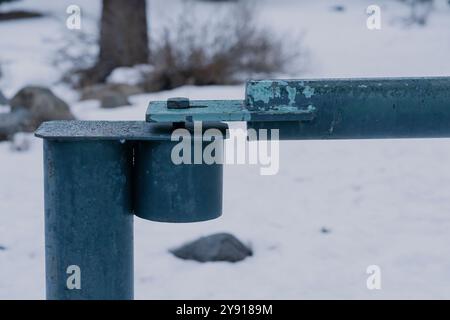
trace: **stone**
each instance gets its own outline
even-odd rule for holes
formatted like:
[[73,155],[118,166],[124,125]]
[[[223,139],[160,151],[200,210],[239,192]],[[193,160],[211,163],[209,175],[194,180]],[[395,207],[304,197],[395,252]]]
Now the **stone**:
[[345,10],[345,6],[338,4],[339,5],[335,5],[331,7],[332,10],[338,12],[344,12]]
[[20,132],[26,131],[26,129],[31,118],[30,111],[20,108],[12,112],[0,113],[0,141],[9,140],[15,133]]
[[241,242],[234,236],[228,233],[218,233],[212,235],[200,238],[192,242],[186,244],[176,249],[171,250],[172,254],[179,258],[187,260],[194,260],[200,262],[207,262],[220,261],[237,262],[243,260],[248,257],[253,255],[252,250]]
[[143,90],[139,86],[127,84],[109,83],[104,84],[98,84],[86,87],[82,89],[81,94],[80,100],[101,100],[106,97],[116,93],[122,94],[128,98],[131,94],[132,95],[143,93]]
[[122,106],[130,105],[130,103],[128,100],[127,96],[121,93],[117,92],[111,92],[101,98],[101,108],[106,108],[106,109],[119,107]]
[[27,86],[20,90],[10,101],[11,113],[15,113],[19,110],[25,110],[29,113],[28,118],[24,127],[24,131],[33,132],[43,121],[60,120],[74,120],[75,118],[71,112],[69,107],[66,102],[65,102],[54,94],[51,90],[45,87],[33,86]]
[[326,227],[322,227],[320,230],[321,233],[326,234],[331,233],[331,229],[330,229]]
[[0,105],[8,105],[9,103],[8,99],[4,96],[1,90],[0,91]]

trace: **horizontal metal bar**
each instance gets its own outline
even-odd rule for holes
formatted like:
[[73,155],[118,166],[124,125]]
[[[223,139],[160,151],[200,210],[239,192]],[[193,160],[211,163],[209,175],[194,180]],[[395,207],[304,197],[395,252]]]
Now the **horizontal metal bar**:
[[450,137],[450,77],[432,78],[329,79],[311,80],[271,80],[251,81],[247,83],[245,100],[222,100],[188,101],[181,109],[167,107],[167,102],[151,102],[146,114],[146,121],[161,123],[155,124],[140,122],[51,122],[43,125],[37,132],[37,136],[49,139],[116,139],[139,140],[166,140],[171,131],[167,123],[180,122],[190,125],[194,121],[201,121],[213,128],[218,121],[246,121],[251,129],[280,129],[280,139],[346,139],[369,138],[417,138]]
[[359,104],[363,102],[377,101],[377,108],[386,105],[391,106],[394,101],[413,100],[413,105],[426,102],[415,99],[418,98],[425,99],[438,94],[449,94],[450,84],[450,77],[420,77],[418,78],[377,78],[323,79],[301,80],[249,80],[246,85],[246,103],[248,110],[268,111],[273,108],[277,109],[281,106],[288,106],[294,108],[303,109],[311,106],[319,108],[324,108],[332,106],[345,107],[347,103]]
[[311,105],[315,108],[316,117],[312,122],[285,122],[275,121],[268,123],[249,122],[249,127],[256,129],[280,129],[280,138],[285,139],[346,139],[369,138],[419,138],[450,137],[450,77],[440,78],[405,78],[383,79],[352,79],[268,81],[250,81],[247,85],[246,97],[249,108],[260,109],[269,109],[273,106],[287,104],[300,108]]

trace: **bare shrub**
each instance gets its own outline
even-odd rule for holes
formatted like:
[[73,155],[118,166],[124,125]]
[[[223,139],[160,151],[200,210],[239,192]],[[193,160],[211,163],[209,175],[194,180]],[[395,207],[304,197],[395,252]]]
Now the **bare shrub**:
[[408,26],[413,25],[417,25],[422,26],[426,25],[430,14],[433,10],[434,0],[398,0],[408,6],[410,10],[409,16],[403,19],[403,23]]
[[[166,90],[187,84],[196,85],[213,85],[234,84],[251,77],[264,77],[276,74],[284,74],[292,72],[298,72],[294,66],[302,52],[288,48],[292,43],[292,39],[281,38],[265,28],[258,28],[255,17],[250,8],[245,5],[236,5],[222,15],[215,13],[213,19],[198,19],[192,10],[184,10],[170,28],[164,28],[161,38],[151,38],[151,62],[154,66],[154,70],[149,73],[143,86],[145,90],[151,91]],[[299,47],[300,42],[298,38],[294,43]]]
[[53,65],[62,71],[62,77],[61,81],[65,82],[75,87],[80,87],[80,79],[84,72],[95,64],[97,53],[98,55],[98,40],[96,36],[90,33],[80,30],[76,32],[66,32],[63,38],[57,41],[62,44],[55,54],[52,60]]
[[[150,36],[150,70],[142,74],[141,81],[134,84],[146,91],[154,91],[167,90],[184,85],[223,85],[240,83],[249,78],[257,78],[282,75],[299,74],[303,69],[307,54],[303,47],[301,35],[293,36],[279,35],[266,28],[258,27],[254,11],[247,4],[229,4],[224,11],[216,10],[211,18],[200,17],[192,2],[187,2],[179,15],[174,16],[168,27],[162,27],[160,32],[153,31]],[[94,33],[80,31],[68,33],[53,60],[56,67],[62,70],[64,75],[62,80],[77,88],[82,88],[84,83],[80,80],[95,63],[98,52],[98,38]]]

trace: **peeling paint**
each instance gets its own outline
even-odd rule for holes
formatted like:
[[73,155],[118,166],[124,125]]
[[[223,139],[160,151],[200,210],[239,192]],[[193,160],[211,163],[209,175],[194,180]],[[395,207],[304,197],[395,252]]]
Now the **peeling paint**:
[[315,89],[307,85],[306,87],[305,85],[303,92],[302,92],[305,97],[309,99],[310,98],[314,95]]
[[291,106],[295,104],[295,100],[297,93],[297,89],[295,87],[287,86],[286,89],[288,93],[289,105],[291,105]]
[[281,96],[281,90],[279,86],[278,86],[274,88],[275,92],[274,90],[274,97],[276,98],[280,98]]
[[306,111],[311,112],[312,112],[316,111],[316,107],[315,107],[312,105],[308,105],[307,109],[306,110]]
[[252,97],[254,101],[261,101],[265,103],[269,103],[270,99],[273,95],[272,82],[269,82],[263,81],[253,85],[249,88],[252,88],[248,94]]

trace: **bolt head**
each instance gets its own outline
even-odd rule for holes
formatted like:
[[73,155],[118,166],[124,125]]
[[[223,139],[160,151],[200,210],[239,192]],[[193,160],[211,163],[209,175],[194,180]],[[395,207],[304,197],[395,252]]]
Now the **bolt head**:
[[177,97],[173,98],[169,98],[167,101],[167,108],[170,109],[186,109],[190,107],[190,102],[188,98],[180,97]]

